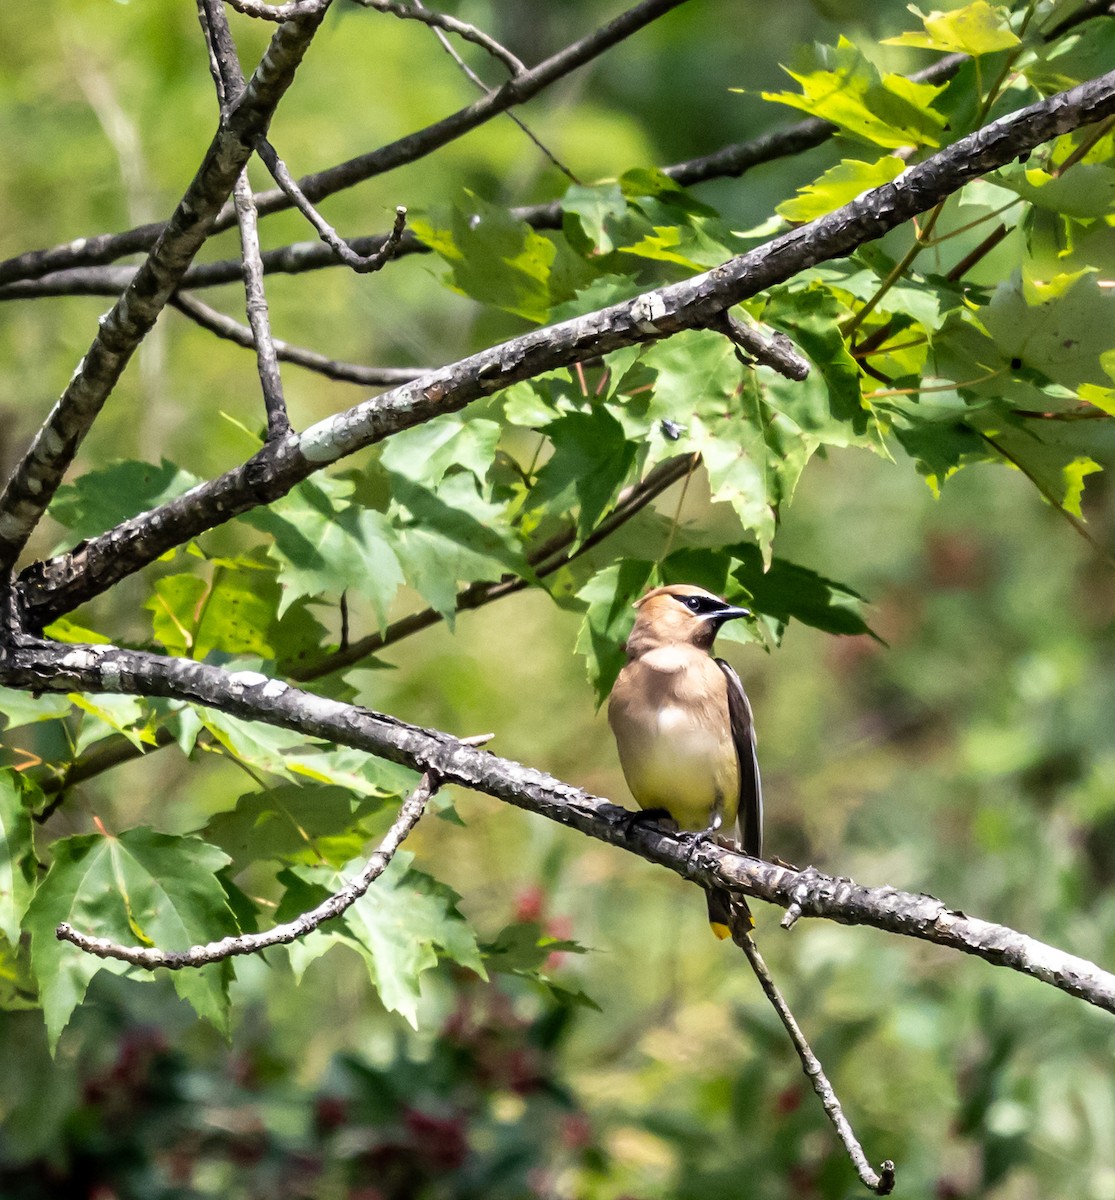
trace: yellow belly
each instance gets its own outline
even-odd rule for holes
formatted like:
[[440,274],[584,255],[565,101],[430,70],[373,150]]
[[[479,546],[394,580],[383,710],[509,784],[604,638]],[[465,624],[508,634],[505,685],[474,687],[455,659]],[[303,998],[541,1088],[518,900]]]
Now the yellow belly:
[[699,830],[708,827],[717,812],[726,826],[730,827],[736,819],[739,783],[738,764],[732,743],[691,722],[684,709],[664,706],[621,747],[621,764],[632,794],[642,808],[665,808],[683,829]]

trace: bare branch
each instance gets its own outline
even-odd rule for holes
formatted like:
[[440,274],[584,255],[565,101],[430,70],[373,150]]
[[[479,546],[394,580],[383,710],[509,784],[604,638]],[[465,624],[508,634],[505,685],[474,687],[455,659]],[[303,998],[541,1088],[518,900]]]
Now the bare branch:
[[[370,367],[331,359],[317,352],[292,345],[280,339],[272,339],[277,359],[297,365],[337,381],[373,387],[388,387],[413,380],[429,372],[430,368],[406,368]],[[187,294],[178,293],[171,299],[170,304],[199,325],[217,336],[249,349],[254,349],[254,338],[251,330],[242,324]]]
[[794,276],[804,267],[844,255],[937,204],[970,181],[1032,150],[1045,141],[1115,113],[1115,71],[993,122],[833,212],[786,233],[703,274],[559,324],[535,330],[436,371],[265,447],[246,463],[147,514],[140,515],[59,558],[32,566],[21,576],[20,597],[35,629],[180,544],[242,512],[277,498],[324,466],[442,413],[458,411],[473,400],[549,370],[605,354],[620,347],[659,340],[686,328],[707,327],[724,309]]
[[257,359],[257,367],[267,415],[269,439],[280,438],[290,431],[290,426],[276,350],[272,336],[267,300],[264,290],[257,217],[251,186],[245,169],[236,182],[234,194],[240,225],[243,277],[247,312]]
[[[246,307],[268,422],[268,438],[280,437],[290,429],[281,376],[271,333],[269,314],[264,285],[258,229],[258,216],[246,168],[241,173],[234,186],[234,198],[240,234],[242,274]],[[199,0],[199,14],[210,54],[211,70],[217,90],[223,119],[227,119],[229,104],[244,91],[244,78],[221,0]]]
[[[589,62],[687,0],[642,0],[608,23],[527,71],[517,75],[469,106],[423,129],[378,149],[299,180],[301,191],[315,203],[328,195],[417,160],[485,123],[508,109],[524,103],[561,78]],[[289,202],[281,191],[259,194],[257,201],[261,215],[285,208]]]
[[[315,203],[334,193],[417,160],[473,130],[499,114],[532,98],[556,81],[588,63],[687,0],[643,0],[620,16],[466,107],[428,127],[381,148],[297,181],[304,195]],[[39,277],[50,272],[81,264],[106,263],[128,253],[148,250],[164,227],[149,226],[119,234],[82,239],[49,249],[30,252],[0,263],[0,284]],[[260,216],[290,208],[289,198],[279,189],[255,196]],[[227,206],[212,225],[213,233],[230,228],[236,217],[233,209]],[[823,142],[831,130],[821,136]]]
[[742,351],[756,361],[771,368],[791,380],[799,382],[805,380],[810,372],[809,363],[796,352],[790,339],[785,335],[777,332],[768,338],[726,310],[710,327],[722,333]]
[[397,207],[393,227],[380,246],[368,255],[360,255],[353,250],[350,244],[340,237],[305,196],[272,145],[264,138],[260,138],[256,145],[257,152],[273,177],[294,205],[319,234],[320,239],[330,247],[339,259],[357,273],[372,273],[382,268],[394,253],[405,231],[407,210],[402,206]]
[[325,923],[340,916],[367,892],[372,883],[384,872],[402,843],[418,822],[439,785],[435,776],[427,772],[402,805],[397,818],[358,876],[314,908],[285,923],[266,931],[227,937],[217,942],[195,945],[183,951],[170,951],[155,947],[127,946],[76,931],[67,923],[59,923],[55,936],[97,957],[117,959],[150,970],[162,967],[172,970],[201,967],[237,956],[255,953],[275,945],[287,944],[304,937]]
[[966,915],[931,896],[903,892],[892,887],[866,887],[809,869],[800,871],[738,854],[710,841],[697,845],[661,827],[631,822],[627,811],[547,774],[475,749],[448,735],[410,725],[395,718],[305,692],[253,671],[229,671],[201,662],[132,651],[105,645],[66,645],[25,639],[0,650],[0,685],[40,692],[86,691],[161,697],[183,700],[349,746],[487,794],[634,853],[695,882],[785,907],[795,919],[807,916],[872,927],[942,945],[1024,974],[1115,1014],[1115,976],[1094,964],[1006,927]]
[[73,377],[21,462],[16,467],[0,499],[0,568],[12,566],[44,511],[80,445],[140,342],[148,333],[199,248],[208,237],[217,214],[243,168],[256,138],[264,131],[271,116],[289,86],[321,20],[321,14],[279,26],[253,76],[219,128],[198,171],[152,251],[125,292],[100,322],[97,334]]
[[[509,110],[506,115],[548,160],[574,183],[580,182],[576,175],[540,140],[521,118]],[[465,76],[486,94],[492,91],[479,76],[463,59],[444,32],[435,26],[433,31],[439,43]],[[428,13],[421,0],[415,0],[415,10],[407,9],[406,12],[416,11],[429,15],[441,15]],[[526,68],[520,64],[520,71]],[[518,72],[512,70],[513,75]]]
[[890,1195],[896,1183],[895,1164],[890,1160],[884,1160],[878,1174],[872,1168],[846,1117],[833,1087],[771,975],[751,934],[743,929],[733,931],[733,940],[744,952],[763,990],[791,1039],[804,1071],[837,1133],[861,1181],[866,1188],[878,1195]]
[[[162,227],[151,225],[120,233],[87,238],[41,251],[33,251],[0,263],[0,301],[61,295],[117,295],[129,284],[137,268],[95,266],[151,246]],[[799,154],[824,143],[837,132],[834,125],[811,117],[779,131],[729,145],[710,154],[661,168],[661,172],[684,187],[718,178],[739,177],[756,166]],[[320,242],[302,242],[264,253],[264,272],[295,274],[337,265],[337,260]],[[193,288],[214,286],[239,279],[239,260],[222,261],[191,265],[181,284]],[[512,215],[537,229],[557,229],[562,225],[562,208],[556,201],[511,209]],[[950,77],[966,59],[953,54],[909,78],[925,82],[940,82]],[[356,253],[370,254],[387,239],[385,234],[347,240]],[[410,235],[404,236],[394,256],[428,252],[428,248]]]
[[409,7],[394,0],[355,0],[362,6],[393,15],[399,18],[417,21],[436,29],[453,33],[465,40],[477,45],[506,66],[513,77],[527,72],[527,68],[513,53],[489,35],[475,27],[449,15],[419,7]]
[[296,0],[272,6],[261,0],[223,0],[232,8],[242,14],[260,19],[277,22],[281,22],[321,14],[329,5],[332,0]]

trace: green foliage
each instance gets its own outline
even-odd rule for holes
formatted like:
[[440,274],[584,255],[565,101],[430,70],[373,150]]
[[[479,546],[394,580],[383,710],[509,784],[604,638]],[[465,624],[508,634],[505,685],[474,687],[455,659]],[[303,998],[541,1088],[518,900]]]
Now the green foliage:
[[[421,872],[407,869],[413,856],[400,851],[387,870],[337,921],[332,921],[289,947],[288,953],[297,978],[315,960],[337,943],[351,947],[361,957],[382,1004],[389,1012],[399,1012],[412,1026],[418,1027],[419,977],[436,965],[441,955],[485,977],[484,965],[473,932],[456,908],[458,898],[451,890]],[[353,862],[339,868],[321,865],[293,866],[280,872],[277,879],[285,888],[276,915],[281,923],[315,907],[358,875],[363,863]]]
[[977,57],[997,51],[1012,49],[1020,44],[1020,40],[1010,27],[1009,9],[1002,6],[992,6],[984,0],[976,1],[951,12],[933,11],[925,15],[912,6],[910,10],[920,17],[924,26],[924,32],[911,31],[887,40],[885,44],[907,46],[939,51],[945,53],[959,53]]
[[33,869],[34,853],[30,812],[41,800],[33,784],[11,771],[0,771],[0,931],[10,944],[18,943],[20,933],[20,924],[33,891],[34,879]]
[[121,521],[153,508],[182,494],[199,481],[164,458],[159,465],[126,461],[88,472],[73,484],[60,486],[50,507],[50,515],[77,539],[86,539],[110,529]]
[[843,36],[835,47],[817,46],[801,54],[794,70],[786,68],[786,73],[801,86],[802,92],[762,93],[765,100],[795,108],[835,124],[845,135],[874,146],[896,149],[903,146],[937,147],[947,123],[945,118],[932,104],[945,90],[944,86],[916,83],[898,74],[880,73],[860,49]]
[[[698,582],[754,613],[722,631],[755,699],[777,854],[935,894],[1108,962],[1115,945],[1110,582],[1073,542],[1068,522],[1108,548],[1115,392],[1115,133],[1097,126],[1064,135],[846,259],[812,266],[732,311],[766,336],[784,334],[811,366],[802,382],[750,361],[716,329],[696,329],[541,375],[389,438],[370,452],[203,536],[44,634],[64,643],[108,642],[285,678],[424,726],[497,733],[495,749],[623,800],[610,743],[588,717],[612,687],[639,595],[662,582]],[[375,1178],[387,1196],[729,1197],[752,1179],[756,1195],[846,1197],[850,1180],[770,1016],[760,1011],[737,964],[698,941],[701,910],[642,865],[466,797],[445,801],[461,825],[423,821],[411,844],[348,912],[284,951],[160,979],[56,940],[58,922],[123,943],[177,949],[298,917],[358,875],[415,774],[358,752],[193,705],[116,695],[37,695],[0,689],[0,1006],[24,1039],[0,1030],[0,1193],[20,1198],[88,1161],[119,1195],[186,1195],[160,1174],[160,1154],[189,1159],[192,1195],[279,1195],[304,1161],[318,1172],[304,1193],[348,1200]],[[683,69],[648,73],[590,158],[582,123],[615,115],[623,80],[587,80],[589,100],[539,124],[576,173],[524,182],[521,145],[492,126],[431,170],[410,229],[429,250],[367,280],[275,290],[276,325],[361,360],[448,362],[533,326],[568,320],[715,267],[772,235],[829,213],[980,125],[1111,67],[1115,22],[1100,17],[1046,40],[1073,5],[973,3],[938,13],[860,5],[855,35],[819,24],[822,43],[791,56],[774,13],[753,30],[766,58],[792,60],[795,90],[771,92],[753,61],[730,59],[731,82],[838,128],[832,147],[697,193],[656,168],[645,87],[661,106],[665,147],[695,95],[725,142],[746,136],[744,101],[708,104],[714,29]],[[873,1158],[904,1155],[910,1195],[1108,1194],[1112,1175],[1109,1032],[1070,1005],[989,971],[821,928],[768,943]],[[134,417],[163,386],[154,354],[49,510],[71,546],[178,495],[256,445],[249,360],[225,359],[169,314],[166,331],[180,394],[150,429]],[[99,137],[85,108],[56,153],[19,158],[28,194],[0,178],[13,226],[36,230],[47,192],[64,192],[85,232],[126,220],[114,180],[50,177]],[[329,50],[342,64],[309,110],[281,131],[307,159],[363,153],[374,131],[339,128],[337,95],[366,95],[366,49],[349,10]],[[188,33],[135,5],[113,6],[143,31],[101,51],[126,58],[152,114],[174,113],[187,87]],[[387,94],[417,126],[459,102],[429,61],[412,66],[403,40],[380,52],[381,93],[358,108],[374,124]],[[76,307],[41,336],[0,328],[7,358],[41,390],[43,345],[89,323]],[[14,153],[43,115],[23,98],[39,60],[0,86],[0,124]],[[241,1045],[256,1026],[249,1084],[194,1025],[194,1013]],[[329,199],[360,230],[398,202],[393,178],[373,197]],[[946,84],[903,77],[925,50],[973,56]],[[304,377],[289,392],[298,420],[350,403]],[[196,1063],[134,1024],[150,1005],[167,1029],[189,1029]],[[510,207],[530,198],[558,204],[561,227],[535,230]],[[70,1095],[40,1095],[28,1081],[72,1071]],[[263,1133],[213,1132],[223,1104]],[[557,917],[511,900],[527,879]],[[160,428],[174,444],[157,464],[142,461]],[[646,489],[664,466],[676,471],[665,494]],[[57,28],[90,18],[62,3]],[[196,162],[166,168],[177,190]],[[679,25],[661,53],[689,45]]]
[[[118,974],[131,969],[125,963],[94,957],[55,937],[56,926],[64,920],[79,930],[134,944],[180,950],[239,931],[216,873],[228,863],[227,855],[197,838],[179,838],[138,826],[117,836],[83,835],[57,839],[52,845],[52,862],[27,911],[27,927],[31,937],[31,963],[39,982],[44,1018],[52,1048],[95,975],[102,970]],[[175,989],[203,1018],[227,1029],[229,968],[225,963],[174,974]]]

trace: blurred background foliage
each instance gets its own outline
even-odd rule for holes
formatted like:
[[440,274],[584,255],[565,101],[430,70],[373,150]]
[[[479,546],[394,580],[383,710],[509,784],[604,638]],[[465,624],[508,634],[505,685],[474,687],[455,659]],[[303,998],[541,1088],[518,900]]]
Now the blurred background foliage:
[[[849,1168],[741,957],[707,936],[700,893],[653,867],[482,796],[454,795],[458,823],[426,819],[409,842],[416,865],[455,889],[483,944],[518,926],[576,940],[588,952],[552,954],[546,974],[596,1009],[509,974],[485,983],[445,962],[424,976],[418,1032],[382,1007],[356,954],[335,949],[295,980],[284,954],[238,965],[229,1040],[202,1024],[170,987],[99,975],[51,1058],[39,1011],[19,1011],[20,978],[0,980],[10,1003],[0,1020],[0,1194],[5,1197],[346,1197],[833,1198],[858,1194]],[[1115,593],[1112,564],[1072,530],[1018,471],[983,465],[960,472],[936,499],[909,464],[849,448],[811,466],[778,530],[778,552],[862,593],[878,637],[836,638],[795,623],[776,652],[728,645],[757,711],[772,854],[865,881],[924,891],[1102,963],[1115,963]],[[804,923],[787,936],[760,907],[758,940],[874,1160],[897,1159],[901,1197],[1115,1200],[1115,1027],[1108,1016],[1004,970],[874,931]],[[212,132],[212,92],[192,5],[163,0],[16,0],[0,8],[0,255],[161,217],[178,196]],[[586,181],[697,155],[787,121],[756,93],[787,86],[779,68],[803,42],[892,35],[910,24],[901,3],[703,0],[683,7],[521,110],[537,134]],[[347,681],[374,708],[462,735],[496,730],[494,750],[619,800],[627,797],[609,734],[575,651],[580,617],[531,590],[390,647]],[[423,29],[345,7],[329,19],[272,131],[295,173],[312,171],[408,132],[471,100],[470,87]],[[81,452],[85,469],[121,457],[160,458],[205,477],[242,458],[250,443],[231,421],[259,423],[252,358],[167,312]],[[434,260],[412,256],[378,275],[273,276],[269,288],[278,333],[341,358],[395,365],[441,363],[523,328],[521,320],[451,295]],[[421,162],[326,201],[325,213],[344,234],[384,229],[397,203],[430,209],[469,190],[500,205],[552,199],[568,183],[504,119]],[[113,769],[82,786],[53,820],[61,833],[152,824],[172,834],[197,830],[250,785],[226,758],[169,751]],[[1,458],[9,465],[86,348],[104,298],[63,298],[0,306]],[[620,8],[584,0],[466,0],[448,7],[535,61]],[[748,229],[839,157],[828,147],[695,190],[736,229]],[[359,399],[360,391],[286,370],[294,424],[302,426]],[[137,638],[149,626],[140,581],[130,579],[94,605],[89,624]],[[1099,545],[1115,543],[1115,504],[1105,475],[1089,478],[1082,510]],[[265,248],[308,237],[300,221],[283,213],[264,222]],[[710,510],[698,478],[685,496],[685,520],[698,527]],[[237,22],[245,62],[262,50],[268,30]],[[48,727],[8,743],[50,758]],[[921,67],[925,56],[890,48],[889,69]],[[206,258],[235,255],[234,233],[206,247]],[[668,517],[679,502],[677,486],[659,502]],[[212,301],[235,311],[233,287]]]

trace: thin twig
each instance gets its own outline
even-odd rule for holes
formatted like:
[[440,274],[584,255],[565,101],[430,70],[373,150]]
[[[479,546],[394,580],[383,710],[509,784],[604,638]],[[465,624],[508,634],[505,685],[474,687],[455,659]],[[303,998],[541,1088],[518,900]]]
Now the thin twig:
[[945,278],[951,282],[958,282],[980,261],[993,249],[1007,237],[1010,230],[1002,222],[993,230],[975,247],[948,271]]
[[[271,331],[268,306],[263,280],[263,271],[258,229],[258,215],[246,167],[235,183],[233,194],[237,215],[241,247],[241,272],[245,295],[245,310],[248,317],[267,418],[269,439],[281,438],[290,430],[282,382]],[[211,70],[218,95],[223,120],[227,118],[230,104],[243,92],[244,78],[225,12],[220,0],[199,0],[198,10],[209,53]]]
[[[509,110],[506,115],[547,159],[560,171],[575,184],[580,184],[580,180],[541,140],[527,125],[521,118]],[[465,76],[487,95],[492,91],[479,76],[464,60],[441,29],[434,27],[433,31],[439,43]],[[433,15],[424,6],[421,0],[415,0],[415,8],[404,10],[408,13],[418,13]]]
[[1079,162],[1083,160],[1087,155],[1115,126],[1115,117],[1110,117],[1096,126],[1051,174],[1054,178],[1058,178]]
[[1019,458],[993,437],[977,428],[972,427],[974,432],[1003,458],[1017,468],[1037,489],[1048,502],[1092,548],[1101,559],[1115,568],[1115,555],[1094,536],[1083,521],[1070,512],[1052,490]]
[[289,2],[273,6],[258,0],[224,0],[228,5],[241,14],[268,21],[281,22],[314,15],[327,9],[332,0],[289,0]]
[[378,248],[368,255],[360,255],[341,237],[316,209],[302,191],[282,160],[267,139],[261,137],[256,144],[257,152],[278,185],[317,232],[322,241],[326,243],[343,263],[359,274],[370,273],[380,270],[393,255],[405,231],[407,211],[404,206],[398,206],[392,229]]
[[267,417],[269,439],[281,438],[290,430],[290,426],[276,350],[271,332],[268,306],[264,289],[258,230],[258,220],[251,187],[246,170],[241,175],[234,188],[234,198],[239,218],[246,311],[251,329],[256,352],[257,366]]
[[[279,359],[318,373],[333,380],[374,387],[394,386],[417,378],[429,371],[428,367],[401,368],[371,367],[331,359],[317,352],[295,346],[277,338],[272,340],[276,355]],[[194,296],[179,292],[171,299],[171,305],[201,327],[217,336],[249,349],[255,348],[252,331],[241,323],[201,302]]]
[[201,967],[237,956],[255,953],[274,945],[287,944],[304,937],[326,922],[340,916],[362,896],[387,867],[402,843],[418,822],[440,782],[432,772],[426,772],[415,789],[402,804],[397,818],[358,876],[314,908],[290,921],[263,932],[242,934],[206,944],[195,945],[184,951],[171,951],[153,947],[124,946],[106,939],[80,933],[64,922],[56,926],[56,937],[100,958],[111,958],[151,970],[162,967],[172,970]]
[[449,15],[420,7],[409,7],[394,0],[355,0],[362,6],[393,15],[399,18],[417,21],[437,30],[451,32],[465,40],[479,46],[507,67],[513,77],[527,72],[527,68],[513,53],[493,38],[476,27]]
[[872,1168],[844,1112],[833,1087],[771,975],[752,936],[741,925],[738,929],[733,926],[733,940],[743,951],[764,992],[786,1030],[801,1061],[802,1067],[843,1145],[862,1183],[877,1195],[888,1195],[894,1190],[896,1173],[894,1161],[884,1160],[877,1174]]

